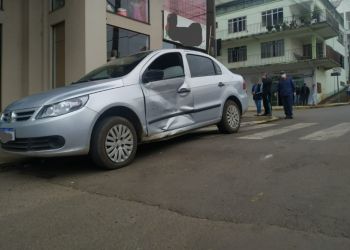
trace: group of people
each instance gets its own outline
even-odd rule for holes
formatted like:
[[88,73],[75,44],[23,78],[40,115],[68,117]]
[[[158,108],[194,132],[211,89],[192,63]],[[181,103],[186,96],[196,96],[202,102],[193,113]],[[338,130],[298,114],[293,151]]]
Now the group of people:
[[[277,89],[278,95],[282,104],[284,108],[285,115],[286,115],[285,119],[293,119],[293,105],[307,105],[309,100],[310,92],[309,87],[305,84],[300,88],[296,88],[291,78],[287,76],[286,72],[281,72],[279,81]],[[264,73],[261,78],[261,82],[259,82],[253,85],[252,90],[253,99],[256,105],[257,111],[258,116],[272,116],[271,96],[272,98],[272,80],[267,73]],[[312,93],[313,105],[317,104],[316,103],[317,93],[317,89],[316,84],[313,84],[312,89]],[[264,110],[263,114],[262,111],[261,102],[263,102]]]

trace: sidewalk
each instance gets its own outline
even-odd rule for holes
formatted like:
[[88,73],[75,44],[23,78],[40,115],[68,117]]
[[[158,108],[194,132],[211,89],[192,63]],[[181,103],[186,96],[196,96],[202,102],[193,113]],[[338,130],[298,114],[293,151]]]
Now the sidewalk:
[[[342,103],[338,103],[326,104],[318,105],[312,106],[314,105],[300,106],[293,106],[293,110],[294,109],[298,110],[307,109],[324,108],[331,107],[343,106],[350,105],[350,102],[346,102]],[[274,106],[273,105],[272,110],[283,110],[283,106]],[[248,111],[256,111],[256,107],[252,107],[254,106],[248,108]]]

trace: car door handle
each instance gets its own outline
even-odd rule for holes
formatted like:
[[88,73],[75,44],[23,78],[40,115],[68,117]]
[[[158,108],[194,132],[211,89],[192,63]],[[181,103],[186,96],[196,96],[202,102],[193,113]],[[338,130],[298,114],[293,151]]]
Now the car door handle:
[[218,87],[224,87],[226,85],[222,82],[219,82],[218,85]]
[[179,94],[182,94],[191,92],[191,90],[187,88],[180,88],[178,91]]

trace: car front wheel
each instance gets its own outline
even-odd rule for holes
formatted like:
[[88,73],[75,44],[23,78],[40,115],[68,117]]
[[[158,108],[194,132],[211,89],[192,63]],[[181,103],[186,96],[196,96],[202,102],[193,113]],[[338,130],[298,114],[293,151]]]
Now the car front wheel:
[[125,166],[131,163],[135,156],[137,149],[137,135],[136,131],[134,127],[130,121],[122,117],[108,117],[100,122],[95,129],[92,137],[91,146],[91,155],[94,161],[99,167],[110,170],[120,168]]
[[235,133],[239,131],[241,120],[241,114],[238,106],[235,102],[231,100],[227,100],[224,106],[223,111],[222,119],[218,125],[219,131],[226,134]]

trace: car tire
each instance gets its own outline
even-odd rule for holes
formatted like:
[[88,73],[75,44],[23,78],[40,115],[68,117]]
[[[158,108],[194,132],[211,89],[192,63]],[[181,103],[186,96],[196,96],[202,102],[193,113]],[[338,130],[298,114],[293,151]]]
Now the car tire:
[[224,106],[223,111],[222,118],[219,124],[217,125],[220,132],[226,134],[237,133],[240,127],[241,119],[241,113],[237,103],[231,100],[227,100]]
[[92,137],[91,144],[91,149],[90,153],[94,162],[100,167],[104,169],[111,170],[121,168],[130,164],[133,160],[135,156],[137,149],[137,134],[135,128],[130,121],[122,117],[108,117],[99,122],[94,130]]

